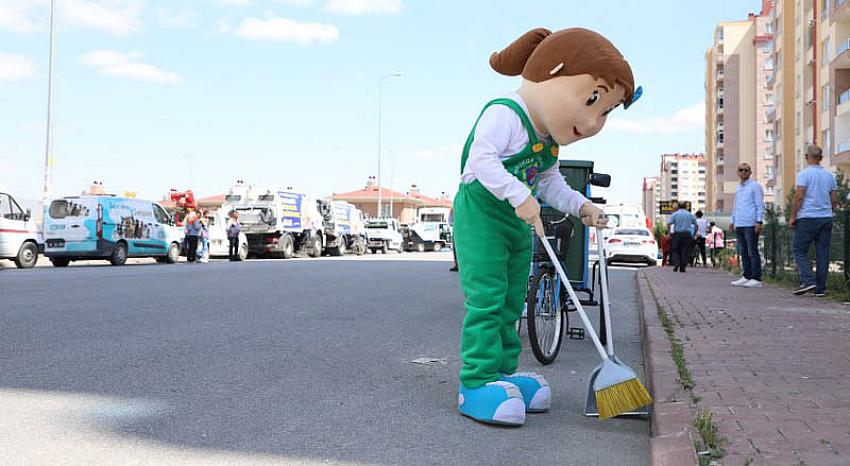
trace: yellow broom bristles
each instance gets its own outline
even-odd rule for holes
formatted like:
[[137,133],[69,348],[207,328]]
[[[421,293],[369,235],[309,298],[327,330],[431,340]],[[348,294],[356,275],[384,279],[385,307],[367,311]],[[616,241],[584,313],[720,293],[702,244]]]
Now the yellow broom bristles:
[[652,398],[637,377],[623,382],[595,391],[597,406],[600,420],[608,419],[624,413],[630,412],[652,403]]

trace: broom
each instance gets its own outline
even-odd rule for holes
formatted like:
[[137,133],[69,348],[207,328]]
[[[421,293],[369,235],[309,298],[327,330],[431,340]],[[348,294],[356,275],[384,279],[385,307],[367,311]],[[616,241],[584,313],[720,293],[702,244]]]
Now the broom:
[[[542,222],[539,217],[535,220],[534,228],[550,259],[556,269],[571,300],[575,305],[583,324],[593,343],[603,361],[593,385],[600,421],[625,413],[632,411],[651,403],[652,399],[637,377],[634,371],[626,366],[615,363],[610,357],[601,343],[576,294],[570,282],[548,240],[545,236]],[[599,254],[605,254],[600,249]]]

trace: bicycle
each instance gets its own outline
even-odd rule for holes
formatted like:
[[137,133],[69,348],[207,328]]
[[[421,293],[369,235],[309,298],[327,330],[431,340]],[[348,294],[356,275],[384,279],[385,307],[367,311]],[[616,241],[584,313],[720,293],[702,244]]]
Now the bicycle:
[[[569,327],[569,313],[577,310],[569,298],[558,274],[535,234],[534,245],[526,303],[526,312],[517,322],[517,332],[521,333],[522,319],[525,318],[532,352],[537,360],[544,365],[551,364],[556,359],[565,338],[583,341],[585,334],[584,327]],[[540,214],[544,225],[544,234],[558,257],[563,268],[567,270],[566,259],[569,245],[573,236],[578,233],[584,235],[583,264],[585,271],[588,263],[588,229],[575,217],[570,217],[543,203]],[[592,277],[589,281],[587,272],[580,274],[583,279],[569,282],[577,293],[587,294],[587,299],[579,299],[582,306],[598,306],[602,309],[601,303],[595,300],[596,291],[601,285],[601,279],[594,264]],[[588,185],[607,187],[610,183],[610,176],[600,174],[591,174],[584,187],[585,194],[589,195]],[[600,338],[605,345],[604,316],[600,310]],[[606,200],[599,198],[590,198],[597,203],[604,204]]]

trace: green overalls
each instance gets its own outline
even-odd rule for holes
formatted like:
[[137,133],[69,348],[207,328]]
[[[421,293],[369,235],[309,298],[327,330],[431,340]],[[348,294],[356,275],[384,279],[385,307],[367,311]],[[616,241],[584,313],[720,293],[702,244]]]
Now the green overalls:
[[[520,318],[526,296],[532,249],[531,227],[515,215],[515,210],[507,200],[499,200],[477,180],[468,184],[461,183],[454,201],[454,234],[461,287],[466,298],[465,305],[467,313],[463,322],[461,349],[463,364],[460,374],[460,382],[470,390],[499,379],[499,374],[514,374],[522,344],[515,328],[515,322]],[[530,120],[518,103],[509,99],[501,98],[488,102],[481,114],[491,105],[506,105],[516,112],[528,134],[529,142],[521,152],[503,161],[505,169],[525,184],[536,195],[539,174],[558,162],[558,145],[539,141]],[[478,122],[477,120],[464,146],[461,164],[461,174],[465,166]]]

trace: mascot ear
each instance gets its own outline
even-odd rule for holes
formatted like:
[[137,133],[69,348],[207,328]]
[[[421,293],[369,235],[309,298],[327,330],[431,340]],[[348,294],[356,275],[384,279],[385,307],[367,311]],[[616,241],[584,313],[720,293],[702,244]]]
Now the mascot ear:
[[552,33],[546,28],[539,28],[527,32],[500,52],[496,52],[491,55],[489,62],[491,67],[496,71],[501,74],[509,76],[516,76],[522,74],[523,70],[528,59],[537,46],[547,37]]

